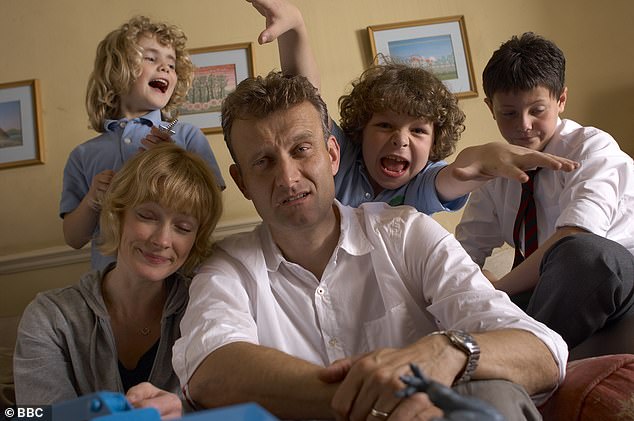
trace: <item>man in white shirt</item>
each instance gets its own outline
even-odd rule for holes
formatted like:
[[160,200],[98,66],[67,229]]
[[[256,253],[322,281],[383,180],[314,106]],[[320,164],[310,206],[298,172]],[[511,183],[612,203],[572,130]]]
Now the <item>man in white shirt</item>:
[[335,138],[329,134],[327,108],[314,87],[304,78],[272,73],[265,77],[247,79],[224,101],[222,115],[225,138],[235,162],[229,172],[246,198],[252,201],[264,222],[252,232],[223,239],[192,282],[189,305],[181,325],[182,337],[175,345],[173,363],[185,392],[198,406],[211,407],[255,400],[280,418],[396,419],[426,419],[440,414],[423,393],[400,399],[394,393],[404,386],[398,377],[410,373],[409,363],[417,364],[427,376],[462,393],[489,401],[509,420],[541,419],[529,395],[538,403],[547,397],[564,377],[568,350],[561,337],[517,308],[505,294],[494,289],[456,240],[431,218],[410,208],[371,203],[355,209],[336,202],[333,176],[338,170],[339,148]]

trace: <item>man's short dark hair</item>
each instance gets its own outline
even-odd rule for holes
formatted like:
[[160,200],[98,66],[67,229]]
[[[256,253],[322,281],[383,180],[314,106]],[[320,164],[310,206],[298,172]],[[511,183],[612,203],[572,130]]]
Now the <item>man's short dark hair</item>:
[[271,72],[265,77],[260,76],[248,78],[239,83],[235,90],[223,101],[221,114],[224,138],[234,162],[238,164],[231,143],[231,132],[234,121],[238,119],[262,119],[279,110],[285,110],[305,102],[311,103],[319,112],[325,140],[330,136],[329,117],[326,105],[320,96],[318,91],[305,77],[297,75],[285,75],[280,72]]

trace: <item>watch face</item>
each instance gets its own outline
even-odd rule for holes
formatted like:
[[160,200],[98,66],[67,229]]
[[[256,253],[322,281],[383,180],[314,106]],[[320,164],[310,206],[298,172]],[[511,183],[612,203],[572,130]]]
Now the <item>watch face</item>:
[[479,352],[479,348],[473,336],[466,332],[457,330],[452,330],[447,332],[453,343],[459,346],[469,353],[472,353],[476,351],[476,348]]
[[467,363],[463,372],[455,382],[457,384],[465,382],[470,380],[473,373],[476,369],[478,364],[480,353],[480,348],[473,336],[466,332],[457,330],[445,331],[445,335],[449,338],[453,345],[460,349],[467,354]]

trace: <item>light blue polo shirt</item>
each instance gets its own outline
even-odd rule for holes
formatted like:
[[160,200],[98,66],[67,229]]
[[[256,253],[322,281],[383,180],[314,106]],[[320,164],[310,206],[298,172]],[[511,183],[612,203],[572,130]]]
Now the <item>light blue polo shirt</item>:
[[[109,169],[116,171],[120,169],[125,161],[137,154],[142,146],[141,141],[150,131],[152,126],[168,123],[161,121],[161,110],[155,110],[142,117],[133,119],[106,120],[104,125],[105,131],[94,138],[75,147],[70,154],[64,170],[63,183],[60,206],[60,217],[76,208],[89,190],[92,180],[96,174]],[[209,164],[215,175],[219,186],[224,190],[225,184],[215,157],[205,136],[200,129],[188,123],[179,122],[172,129],[176,132],[172,136],[173,141],[187,150],[198,154]],[[114,261],[114,257],[101,255],[93,242],[91,252],[92,268],[97,269],[102,269],[109,263]],[[99,231],[97,226],[93,239],[97,236]]]
[[375,196],[363,160],[361,145],[357,143],[350,141],[339,126],[333,122],[332,134],[336,137],[340,146],[341,156],[339,170],[335,177],[336,197],[341,203],[355,207],[367,202],[385,202],[393,206],[404,205],[409,205],[428,215],[441,211],[455,211],[461,209],[467,202],[469,194],[448,202],[443,202],[439,199],[435,185],[435,179],[439,171],[448,164],[444,161],[430,162],[408,183],[395,190],[384,190]]

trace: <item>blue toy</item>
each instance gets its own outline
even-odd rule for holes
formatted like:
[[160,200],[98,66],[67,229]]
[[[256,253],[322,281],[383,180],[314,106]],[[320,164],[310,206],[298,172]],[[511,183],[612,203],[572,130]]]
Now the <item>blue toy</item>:
[[[52,407],[52,421],[160,421],[159,412],[153,408],[133,408],[122,394],[111,392],[98,392],[54,405]],[[275,417],[254,402],[222,408],[202,411],[188,414],[174,421],[280,421]]]
[[407,397],[419,392],[426,393],[431,401],[439,408],[443,411],[444,417],[434,421],[505,421],[504,417],[494,408],[483,401],[473,397],[463,396],[457,393],[450,388],[440,383],[425,377],[418,366],[414,364],[410,364],[410,368],[414,375],[401,376],[401,381],[405,384],[405,388],[396,393],[398,397]]

